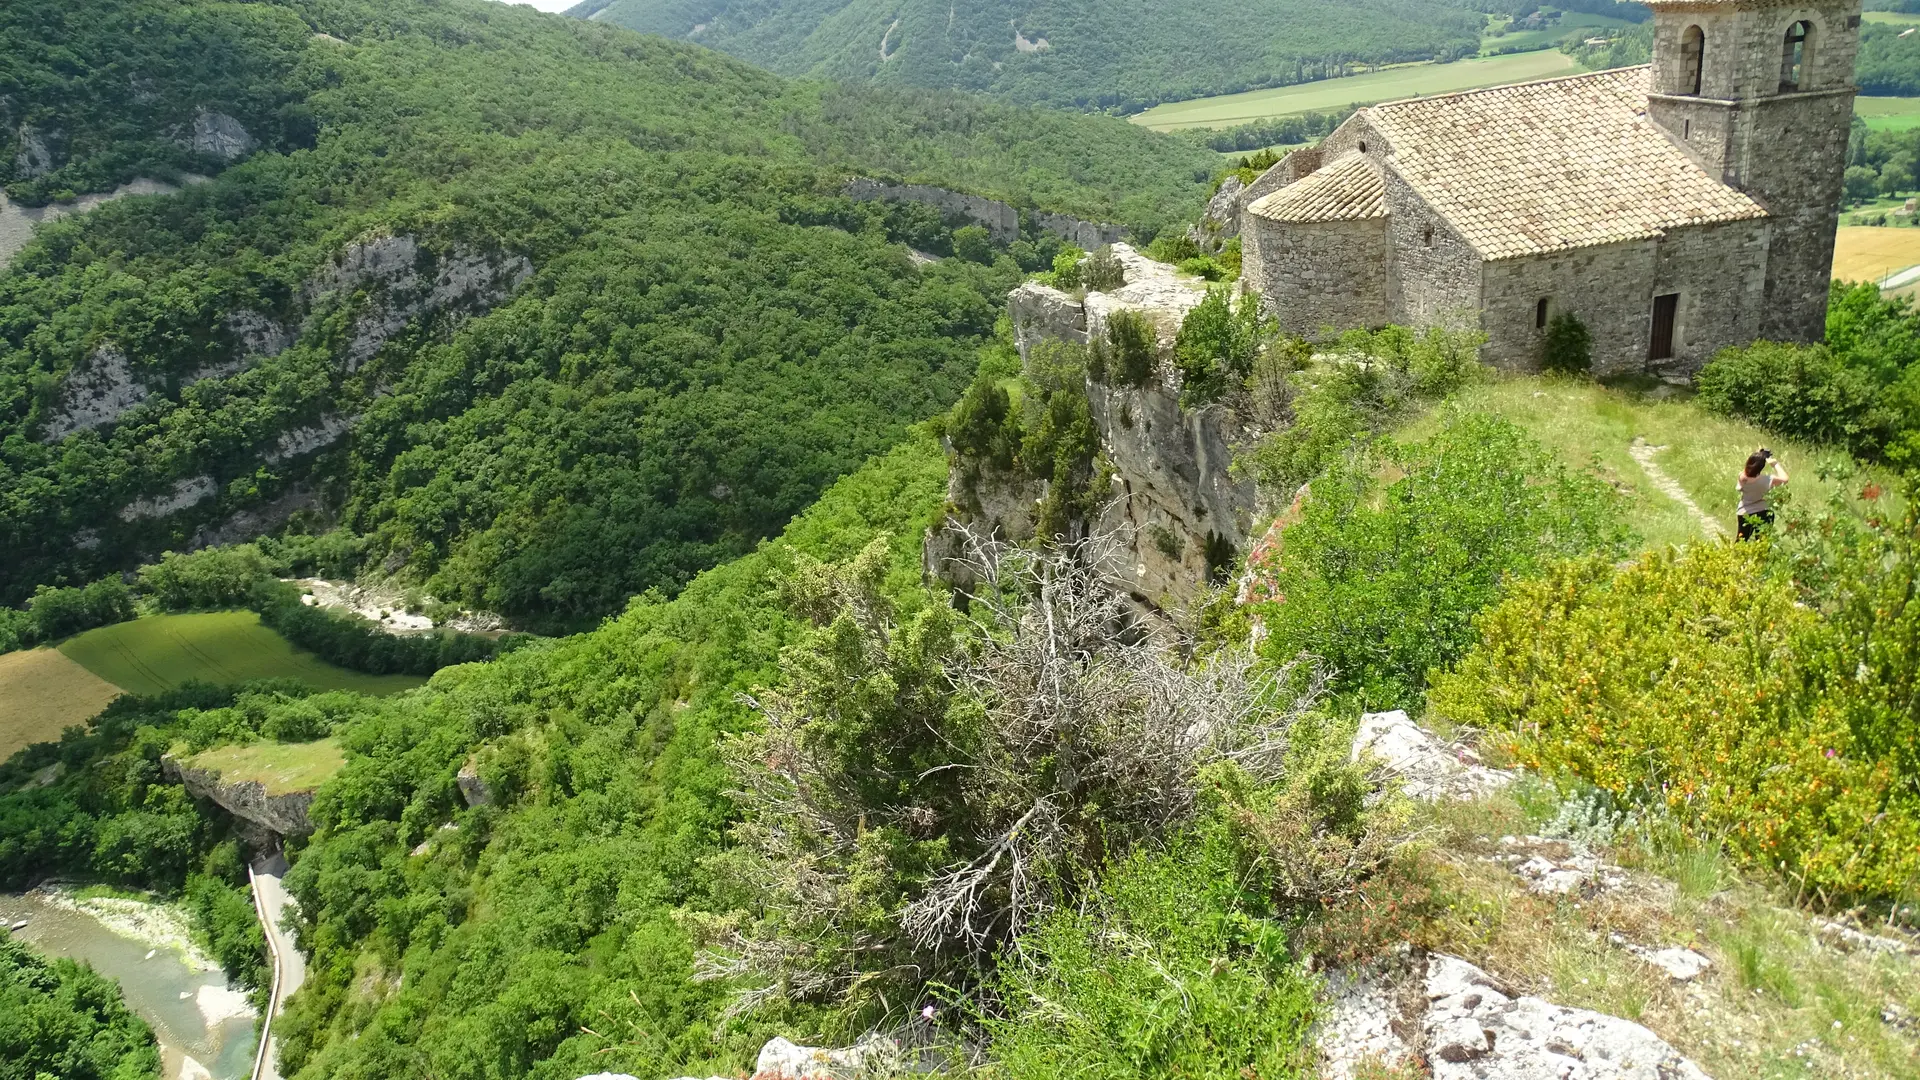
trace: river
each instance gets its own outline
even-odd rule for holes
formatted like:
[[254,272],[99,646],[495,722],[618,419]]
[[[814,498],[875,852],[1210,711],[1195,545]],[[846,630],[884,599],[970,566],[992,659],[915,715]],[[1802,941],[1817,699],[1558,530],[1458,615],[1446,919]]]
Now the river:
[[[245,1080],[251,1073],[256,1018],[234,991],[228,989],[224,974],[203,957],[189,958],[187,946],[170,929],[179,922],[153,906],[118,900],[76,905],[70,897],[38,891],[27,894],[0,894],[0,918],[7,926],[25,918],[27,924],[15,934],[46,955],[67,957],[91,964],[97,971],[119,982],[129,1007],[152,1027],[161,1045],[165,1080]],[[105,912],[121,930],[111,929],[95,912]]]

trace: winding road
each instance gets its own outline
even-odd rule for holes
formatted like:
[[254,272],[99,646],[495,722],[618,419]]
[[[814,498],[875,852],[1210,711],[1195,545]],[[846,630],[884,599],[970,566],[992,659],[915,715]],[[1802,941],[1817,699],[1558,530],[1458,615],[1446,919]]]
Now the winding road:
[[281,1080],[277,1065],[277,1041],[272,1032],[272,1022],[282,1010],[284,1001],[302,986],[306,974],[304,958],[290,934],[281,927],[282,917],[293,902],[281,882],[288,867],[283,855],[277,852],[270,857],[256,860],[248,869],[255,908],[264,930],[273,967],[272,988],[268,1010],[262,1021],[259,1045],[251,1080]]

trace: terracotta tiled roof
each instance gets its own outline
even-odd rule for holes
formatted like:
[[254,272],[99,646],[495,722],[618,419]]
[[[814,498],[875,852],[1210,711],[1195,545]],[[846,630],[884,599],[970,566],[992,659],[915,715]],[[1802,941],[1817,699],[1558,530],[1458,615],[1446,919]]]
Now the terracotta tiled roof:
[[1382,217],[1386,214],[1383,183],[1375,167],[1358,152],[1348,152],[1295,182],[1254,201],[1248,208],[1251,213],[1273,221],[1298,223],[1349,220]]
[[1763,217],[1766,211],[1751,199],[1704,172],[1645,117],[1651,69],[1640,67],[1376,105],[1364,112],[1389,145],[1389,166],[1489,261],[1656,236],[1672,227]]

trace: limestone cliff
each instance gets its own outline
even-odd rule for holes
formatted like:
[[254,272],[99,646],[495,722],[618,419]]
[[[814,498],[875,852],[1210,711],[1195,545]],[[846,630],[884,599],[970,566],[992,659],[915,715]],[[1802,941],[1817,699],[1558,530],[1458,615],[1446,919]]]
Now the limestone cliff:
[[[53,444],[83,431],[107,429],[129,416],[167,408],[188,386],[211,380],[235,380],[243,390],[250,371],[298,344],[320,345],[332,354],[336,378],[359,383],[363,400],[388,393],[387,376],[358,374],[373,364],[389,341],[415,327],[442,335],[510,298],[534,272],[524,255],[459,248],[434,252],[411,235],[374,233],[347,245],[309,274],[282,311],[235,310],[224,315],[226,345],[192,370],[165,370],[107,340],[65,371],[54,397],[42,406],[38,439]],[[129,525],[191,513],[192,547],[250,539],[285,523],[293,514],[319,507],[318,489],[305,483],[303,462],[349,438],[362,413],[342,410],[292,418],[285,427],[258,434],[253,456],[295,484],[269,500],[225,505],[225,478],[206,474],[167,478],[117,508],[117,522]],[[79,544],[86,535],[117,527],[111,519],[91,523],[74,537]],[[213,135],[238,136],[209,119]]]
[[[1008,307],[1022,358],[1031,357],[1035,345],[1048,338],[1083,344],[1104,333],[1115,312],[1136,311],[1157,331],[1161,356],[1156,376],[1142,387],[1121,387],[1090,378],[1085,386],[1089,413],[1099,439],[1102,465],[1110,470],[1109,499],[1096,519],[1086,523],[1090,531],[1115,534],[1122,540],[1124,564],[1111,568],[1139,603],[1174,608],[1187,601],[1246,548],[1256,512],[1256,487],[1230,474],[1234,448],[1247,434],[1233,411],[1217,404],[1189,410],[1180,406],[1177,379],[1167,361],[1182,318],[1205,297],[1207,284],[1142,256],[1122,243],[1111,248],[1125,272],[1125,283],[1109,290],[1069,293],[1030,281],[1011,294]],[[955,468],[949,485],[950,522],[1018,541],[1033,537],[1035,507],[1047,494],[1047,483],[1015,473]],[[957,581],[964,574],[954,563],[960,555],[955,537],[935,535],[926,547],[929,571]]]
[[[950,218],[966,220],[986,228],[996,242],[1007,243],[1019,239],[1021,232],[1021,212],[1011,204],[938,187],[907,184],[893,184],[857,176],[846,184],[844,194],[857,201],[911,202],[932,206]],[[1031,225],[1040,231],[1050,233],[1087,250],[1119,241],[1126,233],[1120,225],[1086,221],[1066,215],[1034,210],[1029,212]]]
[[314,831],[308,815],[315,794],[314,790],[299,790],[271,795],[259,780],[226,781],[218,772],[198,767],[169,754],[162,757],[163,775],[182,784],[193,797],[211,801],[243,822],[243,834],[255,847],[269,847],[275,837],[302,836]]

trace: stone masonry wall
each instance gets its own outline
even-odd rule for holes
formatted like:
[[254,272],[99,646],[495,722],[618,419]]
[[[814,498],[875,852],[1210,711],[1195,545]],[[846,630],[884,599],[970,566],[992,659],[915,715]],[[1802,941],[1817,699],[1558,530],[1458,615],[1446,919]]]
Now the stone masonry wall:
[[1481,259],[1477,251],[1446,224],[1395,172],[1385,172],[1385,196],[1389,211],[1389,283],[1387,296],[1389,321],[1410,326],[1470,326],[1481,300]]
[[1550,319],[1568,311],[1582,320],[1592,336],[1594,370],[1599,375],[1639,369],[1644,366],[1655,260],[1654,242],[1638,241],[1486,263],[1482,328],[1488,336],[1482,359],[1506,371],[1538,370],[1545,331],[1537,327],[1537,302],[1548,298]]
[[1388,322],[1388,223],[1385,218],[1314,223],[1279,223],[1248,214],[1243,227],[1244,265],[1248,272],[1244,283],[1261,294],[1264,309],[1290,334],[1313,337],[1328,329],[1336,331],[1377,326]]
[[[1769,261],[1769,240],[1777,222],[1743,221],[1671,231],[1657,243],[1653,295],[1679,293],[1673,360],[1662,366],[1674,371],[1690,373],[1701,369],[1721,347],[1749,344],[1762,321]],[[1646,313],[1650,329],[1651,299]]]
[[1549,320],[1563,313],[1574,313],[1590,330],[1595,374],[1647,371],[1653,298],[1678,292],[1674,356],[1662,369],[1695,371],[1721,347],[1748,342],[1763,298],[1768,230],[1767,222],[1743,222],[1676,230],[1663,239],[1630,242],[1486,263],[1482,328],[1489,336],[1482,358],[1506,370],[1536,370],[1546,332],[1537,325],[1537,301],[1547,299]]
[[[1817,340],[1823,335],[1827,289],[1852,109],[1852,73],[1858,42],[1859,0],[1823,4],[1660,11],[1656,16],[1654,90],[1648,114],[1708,171],[1753,196],[1773,217],[1765,304],[1757,327],[1762,337],[1790,340]],[[1802,79],[1798,91],[1781,92],[1783,45],[1788,28],[1800,20],[1811,24]],[[1680,42],[1695,25],[1705,34],[1699,96],[1689,94]]]

